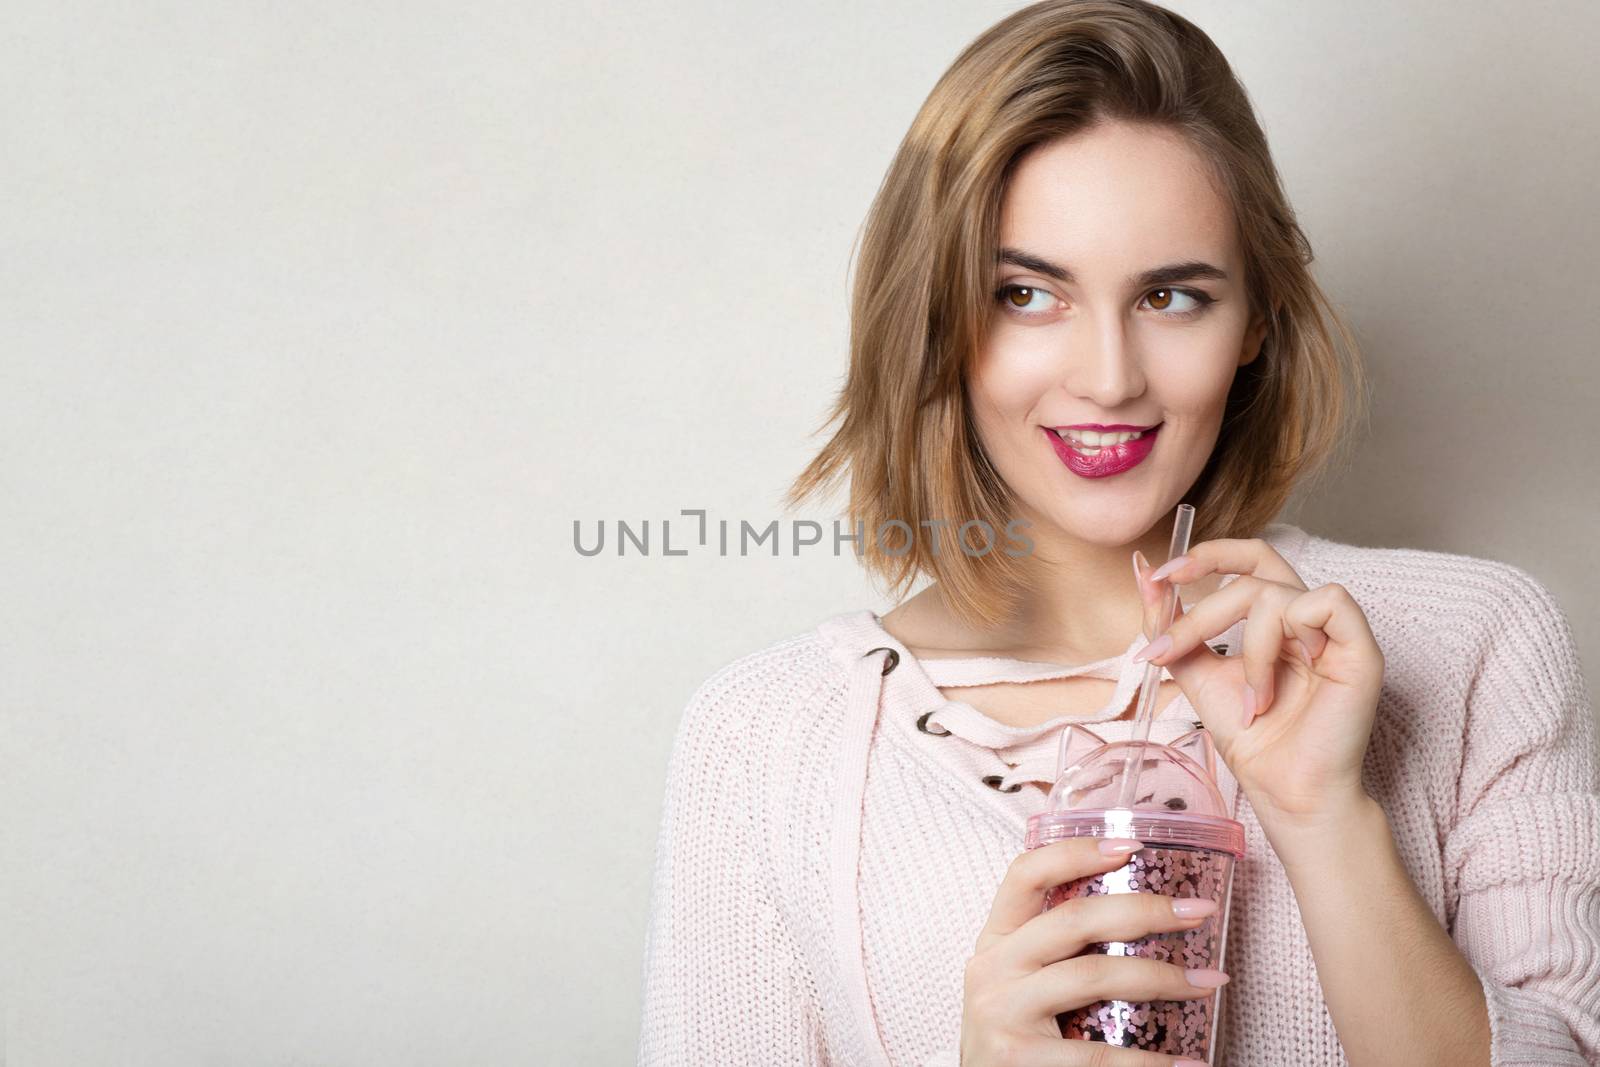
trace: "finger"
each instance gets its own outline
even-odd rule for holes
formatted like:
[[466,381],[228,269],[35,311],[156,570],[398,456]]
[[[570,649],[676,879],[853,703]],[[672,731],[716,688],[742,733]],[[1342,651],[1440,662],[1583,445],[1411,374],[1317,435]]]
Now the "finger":
[[1162,593],[1161,587],[1150,581],[1149,576],[1153,569],[1141,551],[1135,550],[1132,555],[1136,583],[1147,612],[1160,604]]
[[[1309,652],[1306,644],[1297,636],[1289,639],[1286,643],[1307,667],[1314,667],[1314,657]],[[1297,632],[1300,628],[1291,622]]]
[[1153,569],[1142,553],[1136,551],[1134,565],[1136,578],[1141,596],[1143,609],[1142,631],[1147,638],[1157,637],[1169,627],[1169,616],[1164,607],[1164,601],[1169,595],[1174,598],[1170,618],[1173,622],[1188,613],[1175,587],[1149,581],[1149,575]]
[[[1190,981],[1191,973],[1180,965],[1146,958],[1091,953],[1052,964],[1016,981],[1012,987],[1018,1010],[1026,1018],[1034,1018],[1078,1008],[1104,1000],[1137,1001],[1197,999],[1212,995],[1217,987]],[[1203,981],[1207,975],[1224,976],[1213,968],[1194,968],[1200,973],[1193,976]]]
[[1199,1060],[1128,1048],[1121,1048],[1084,1040],[1064,1040],[1059,1037],[1030,1036],[1007,1044],[1006,1063],[1021,1067],[1177,1067],[1203,1063]]
[[[1043,912],[1045,895],[1049,889],[1087,875],[1103,873],[1125,865],[1139,843],[1120,839],[1083,837],[1059,841],[1023,852],[1013,859],[996,891],[988,920],[978,936],[977,946],[980,950],[989,942],[1014,931]],[[1129,849],[1119,854],[1108,854],[1100,849],[1102,844],[1109,846],[1122,843]]]
[[1274,677],[1278,662],[1284,651],[1287,603],[1272,596],[1260,596],[1251,605],[1244,624],[1241,643],[1245,683],[1251,692],[1242,695],[1244,713],[1241,728],[1248,728],[1255,717],[1265,712],[1275,696]]
[[1325,635],[1325,641],[1316,658],[1318,673],[1331,680],[1345,684],[1356,684],[1370,675],[1371,657],[1381,658],[1382,654],[1363,612],[1348,591],[1338,583],[1329,583],[1296,597],[1286,609],[1286,616],[1297,629],[1302,626]]
[[[1015,973],[1026,974],[1053,963],[1076,956],[1093,943],[1136,940],[1154,932],[1191,931],[1216,914],[1215,902],[1194,897],[1180,898],[1152,892],[1112,892],[1072,898],[1031,919],[996,949],[997,964]],[[1203,910],[1204,914],[1188,916],[1179,914],[1177,902],[1193,910]]]
[[[1191,652],[1204,647],[1206,640],[1226,630],[1236,622],[1247,617],[1256,599],[1268,599],[1282,608],[1299,592],[1291,587],[1246,575],[1205,597],[1175,620],[1164,636],[1171,639],[1156,655],[1145,657],[1142,651],[1134,657],[1169,667],[1176,679],[1179,673],[1178,663]],[[1159,639],[1151,645],[1161,645]]]
[[[1176,595],[1175,587],[1152,582],[1149,577],[1153,569],[1141,552],[1136,550],[1133,555],[1135,576],[1142,603],[1142,630],[1147,638],[1160,632],[1165,624],[1166,617],[1163,613],[1163,602],[1168,595]],[[1174,618],[1183,611],[1180,598],[1173,609]]]
[[1319,628],[1299,622],[1291,613],[1286,612],[1285,619],[1296,635],[1295,639],[1305,653],[1305,661],[1311,666],[1325,649],[1328,642],[1328,635]]
[[1153,581],[1170,580],[1177,584],[1188,584],[1214,572],[1252,576],[1306,590],[1307,586],[1290,564],[1264,539],[1214,539],[1197,543],[1156,571],[1162,576]]

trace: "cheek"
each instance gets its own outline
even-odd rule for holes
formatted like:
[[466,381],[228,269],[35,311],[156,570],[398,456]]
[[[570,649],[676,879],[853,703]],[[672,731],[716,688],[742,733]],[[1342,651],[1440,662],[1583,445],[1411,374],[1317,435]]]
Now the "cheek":
[[1043,354],[1031,351],[1028,346],[1017,343],[998,343],[991,341],[980,355],[969,377],[969,389],[978,418],[992,417],[1013,420],[1028,416],[1054,385],[1052,361]]
[[1223,372],[1195,365],[1180,367],[1165,368],[1159,378],[1152,376],[1150,384],[1152,392],[1160,398],[1162,407],[1168,411],[1188,413],[1207,413],[1224,405],[1232,380],[1232,369]]
[[1146,366],[1149,391],[1160,399],[1162,406],[1169,411],[1204,413],[1223,406],[1237,371],[1238,339],[1230,335],[1199,340],[1191,338],[1185,344],[1174,338],[1170,351],[1156,352]]

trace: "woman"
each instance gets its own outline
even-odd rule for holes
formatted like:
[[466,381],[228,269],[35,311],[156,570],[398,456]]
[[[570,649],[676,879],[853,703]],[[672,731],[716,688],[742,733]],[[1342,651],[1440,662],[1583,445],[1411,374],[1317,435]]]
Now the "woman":
[[[642,1064],[1063,1065],[1156,1066],[1176,1057],[1061,1038],[1056,1013],[1102,1000],[1197,999],[1228,983],[1214,1042],[1228,1065],[1581,1064],[1600,1057],[1600,818],[1594,728],[1568,622],[1548,590],[1515,566],[1439,552],[1351,547],[1272,520],[1292,489],[1326,465],[1363,394],[1355,347],[1308,271],[1310,256],[1243,90],[1210,40],[1186,20],[1138,0],[1046,0],[1008,17],[974,41],[933,89],[893,162],[866,227],[855,284],[851,372],[834,413],[839,429],[790,493],[796,504],[848,474],[858,552],[900,595],[919,574],[934,581],[885,615],[851,611],[723,668],[692,697],[674,747],[653,891],[640,1056]],[[1152,737],[1164,741],[1203,723],[1222,758],[1221,785],[1248,843],[1234,878],[1226,975],[1082,951],[1089,943],[1196,926],[1157,894],[1120,894],[1041,907],[1048,887],[1126,863],[1084,839],[1021,852],[1026,817],[1044,808],[1061,730],[1077,721],[1108,741],[1127,737],[1146,655],[1164,667]],[[1197,507],[1193,549],[1160,567],[1178,503]],[[1163,582],[1178,584],[1189,602],[1164,638],[1148,643]]]

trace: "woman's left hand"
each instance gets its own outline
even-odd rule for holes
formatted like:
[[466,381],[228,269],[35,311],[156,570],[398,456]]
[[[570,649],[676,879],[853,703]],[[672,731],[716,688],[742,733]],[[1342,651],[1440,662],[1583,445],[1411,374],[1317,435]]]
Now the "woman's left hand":
[[[1360,777],[1383,677],[1384,658],[1363,612],[1343,586],[1331,582],[1311,591],[1283,557],[1261,539],[1218,539],[1199,543],[1167,565],[1168,573],[1159,579],[1138,552],[1134,564],[1144,604],[1144,630],[1147,638],[1156,630],[1165,582],[1188,584],[1214,572],[1239,576],[1185,610],[1180,602],[1168,636],[1171,644],[1148,659],[1167,668],[1199,715],[1221,755],[1260,815],[1296,822],[1336,818],[1365,796]],[[1244,618],[1241,655],[1223,657],[1205,643]]]

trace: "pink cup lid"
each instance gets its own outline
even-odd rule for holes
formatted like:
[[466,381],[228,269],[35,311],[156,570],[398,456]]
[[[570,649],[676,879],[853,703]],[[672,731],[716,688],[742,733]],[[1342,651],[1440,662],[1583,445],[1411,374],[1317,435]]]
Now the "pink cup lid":
[[[1166,743],[1144,742],[1130,741],[1106,742],[1084,726],[1070,723],[1063,732],[1058,766],[1062,769],[1049,796],[1049,809],[1029,818],[1026,847],[1031,848],[1070,836],[1126,836],[1154,845],[1207,848],[1244,855],[1244,827],[1228,816],[1226,805],[1215,783],[1215,751],[1208,732],[1200,727]],[[1120,805],[1120,794],[1130,752],[1139,762],[1137,797],[1130,808]]]

